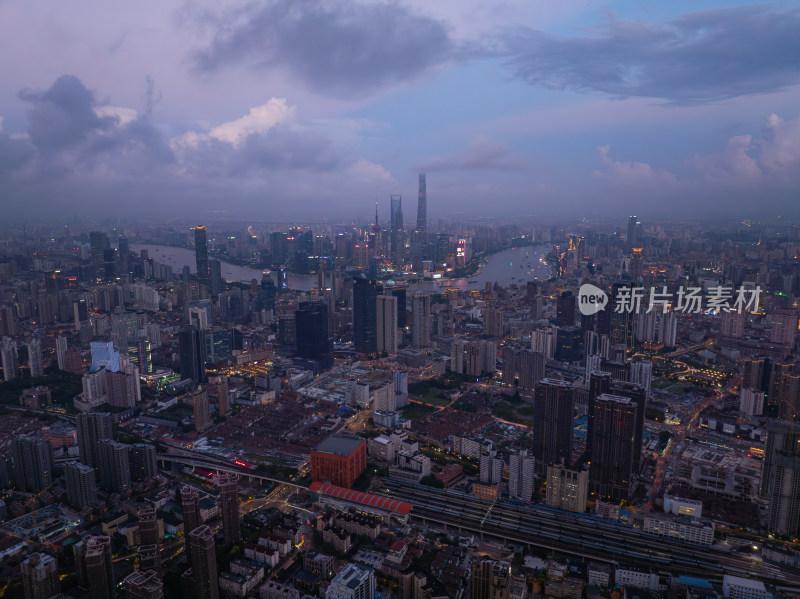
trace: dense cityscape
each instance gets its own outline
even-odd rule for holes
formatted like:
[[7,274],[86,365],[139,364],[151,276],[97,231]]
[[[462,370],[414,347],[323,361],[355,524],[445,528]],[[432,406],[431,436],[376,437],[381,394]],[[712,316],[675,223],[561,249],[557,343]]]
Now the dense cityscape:
[[656,222],[517,224],[427,220],[428,184],[420,173],[414,219],[400,194],[390,196],[389,218],[350,224],[140,223],[113,226],[36,224],[6,228],[0,245],[2,452],[0,467],[4,596],[17,597],[328,597],[614,597],[787,597],[799,589],[800,375],[796,361],[799,233],[796,226],[750,222],[718,224]]
[[630,2],[625,0],[228,0],[35,2],[0,0],[0,539],[0,599],[800,599],[800,0]]

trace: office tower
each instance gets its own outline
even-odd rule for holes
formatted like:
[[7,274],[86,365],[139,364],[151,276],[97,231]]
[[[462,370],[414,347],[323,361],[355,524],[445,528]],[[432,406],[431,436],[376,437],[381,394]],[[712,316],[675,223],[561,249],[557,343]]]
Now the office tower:
[[238,493],[238,479],[237,475],[228,473],[220,473],[218,481],[219,490],[220,510],[223,527],[224,542],[227,544],[237,542],[240,538],[239,510]]
[[630,216],[627,226],[627,242],[629,247],[641,247],[640,245],[642,241],[642,225],[637,216]]
[[571,327],[575,325],[576,297],[571,291],[563,291],[557,299],[557,321],[556,323],[558,327]]
[[12,440],[11,452],[13,457],[16,488],[21,491],[38,492],[48,487],[54,480],[53,466],[54,462],[52,449],[48,441],[39,438],[24,436],[17,436]]
[[130,444],[129,457],[129,464],[131,480],[136,481],[143,481],[157,476],[157,462],[155,446],[144,443]]
[[159,546],[159,528],[157,515],[155,509],[151,508],[147,508],[138,510],[139,526],[139,533],[140,539],[139,548],[140,570],[161,572],[161,564]]
[[781,413],[781,406],[783,399],[784,379],[793,373],[794,369],[794,363],[788,360],[784,362],[778,362],[772,363],[769,369],[768,384],[767,401],[764,412],[767,415],[775,417]]
[[517,362],[517,352],[513,346],[505,345],[502,349],[502,357],[503,363],[502,380],[504,384],[511,386],[513,385],[516,378]]
[[377,296],[379,292],[379,287],[374,280],[357,278],[353,282],[353,324],[354,338],[353,342],[354,350],[358,353],[375,353],[377,349]]
[[136,341],[135,349],[135,362],[141,375],[147,375],[152,374],[152,351],[150,341],[146,338],[141,338]]
[[14,309],[10,306],[1,305],[0,308],[0,336],[12,336],[16,334],[15,314]]
[[391,258],[393,263],[398,266],[402,266],[404,259],[404,235],[402,205],[402,196],[399,194],[392,194],[390,198],[390,205],[391,227],[390,231],[391,237]]
[[396,353],[398,344],[397,337],[398,326],[397,321],[397,298],[392,295],[377,295],[377,351],[391,354]]
[[545,377],[545,358],[544,354],[529,350],[521,350],[517,356],[517,366],[519,374],[519,388],[528,391],[533,390],[537,382]]
[[31,377],[39,377],[44,375],[44,372],[42,360],[41,340],[37,338],[33,338],[27,343],[28,357],[28,361]]
[[581,360],[583,355],[583,350],[582,346],[583,340],[583,334],[580,328],[575,326],[570,326],[566,327],[560,327],[556,329],[556,347],[554,356],[556,360],[564,362],[577,362]]
[[11,456],[6,454],[0,454],[0,490],[10,489],[14,484],[14,479],[15,475],[13,462]]
[[118,263],[118,267],[117,271],[119,276],[122,277],[131,273],[130,262],[130,244],[127,237],[120,237],[118,241],[118,253],[117,257]]
[[214,531],[206,525],[200,525],[187,535],[191,550],[191,575],[194,582],[194,591],[196,599],[219,599],[219,589],[216,562]]
[[447,265],[448,259],[450,256],[450,236],[446,233],[439,233],[436,237],[435,259],[436,263],[436,270],[442,271]]
[[617,313],[616,308],[621,302],[623,297],[626,293],[631,294],[631,290],[634,285],[632,281],[626,280],[620,280],[612,283],[611,294],[609,300],[609,304],[604,312],[610,311],[611,315],[611,343],[628,349],[632,348],[634,343],[634,323],[636,310],[630,311],[624,310]]
[[2,362],[4,381],[10,381],[16,379],[18,375],[19,364],[17,344],[12,338],[5,337],[0,345],[0,358]]
[[427,202],[426,181],[426,177],[425,173],[420,173],[419,176],[418,201],[417,218],[416,231],[422,233],[426,233],[427,229]]
[[221,262],[217,259],[210,259],[209,262],[210,289],[211,295],[215,297],[222,293],[224,284],[221,272]]
[[407,326],[407,288],[402,286],[395,286],[390,289],[389,293],[397,299],[397,324],[398,328],[404,330]]
[[778,410],[779,418],[789,421],[800,421],[800,374],[784,374],[781,387],[779,391],[779,401]]
[[100,464],[98,455],[97,442],[107,439],[112,439],[112,418],[110,413],[85,412],[78,415],[76,419],[77,439],[79,450],[80,462],[93,468],[98,468]]
[[511,579],[511,571],[510,564],[488,559],[482,559],[479,561],[473,561],[471,565],[471,588],[470,599],[499,599],[508,597],[508,589]]
[[191,554],[190,556],[191,548],[189,541],[189,534],[198,527],[201,523],[199,503],[199,493],[194,487],[188,486],[183,486],[180,493],[187,555],[189,556],[187,562],[192,564]]
[[569,383],[559,380],[544,378],[537,384],[534,396],[534,406],[533,454],[536,461],[537,474],[544,476],[548,465],[560,463],[572,464],[573,417],[575,389]]
[[502,470],[503,462],[502,457],[498,456],[496,451],[485,451],[481,453],[479,467],[479,479],[482,484],[499,484],[502,479]]
[[638,474],[641,467],[641,454],[644,425],[647,403],[647,395],[644,387],[635,383],[617,380],[612,380],[610,384],[608,392],[614,395],[629,398],[632,402],[636,404],[636,415],[634,425],[634,432],[633,441],[634,445],[632,461],[632,470],[634,474]]
[[375,582],[373,570],[366,566],[355,562],[351,562],[344,567],[332,580],[330,585],[326,591],[325,599],[372,599],[375,595]]
[[526,503],[530,503],[533,493],[535,469],[535,459],[529,454],[527,450],[520,450],[511,452],[509,459],[509,484],[508,482],[509,496],[512,498]]
[[110,245],[109,239],[106,233],[94,231],[89,234],[90,239],[91,257],[91,261],[98,275],[100,274],[104,265],[104,253],[106,249],[109,249]]
[[106,439],[97,442],[96,447],[102,488],[110,492],[125,494],[130,490],[130,474],[128,446],[111,440]]
[[193,420],[195,428],[199,432],[211,425],[209,404],[207,391],[201,387],[198,388],[187,394],[187,400],[191,403],[193,410]]
[[204,344],[203,333],[193,328],[187,328],[179,331],[179,344],[180,374],[183,379],[190,379],[196,383],[200,383],[205,379]]
[[483,325],[483,334],[492,337],[502,337],[504,332],[503,315],[504,317],[503,311],[499,309],[491,307],[484,308],[483,316],[484,320]]
[[602,394],[610,392],[612,378],[611,373],[603,371],[594,371],[589,374],[587,415],[588,413],[587,430],[587,450],[590,450],[592,446],[592,440],[594,425],[594,408],[596,398]]
[[103,280],[108,282],[116,280],[117,275],[117,260],[116,251],[112,248],[108,248],[103,251]]
[[429,294],[424,292],[414,292],[412,302],[413,346],[419,348],[426,348],[430,346],[431,328],[431,299]]
[[328,312],[327,302],[321,301],[301,301],[295,313],[296,349],[297,356],[306,360],[318,362],[320,369],[330,368],[333,364],[333,343],[329,335]]
[[561,465],[548,466],[546,484],[546,504],[555,508],[573,512],[582,513],[586,511],[588,491],[589,469],[574,470]]
[[608,501],[619,502],[628,499],[634,464],[634,460],[637,405],[629,398],[603,393],[596,398],[594,404],[594,429],[590,451],[591,459],[589,475],[589,488],[600,499]]
[[164,595],[163,584],[157,571],[144,571],[141,569],[130,574],[123,580],[120,591],[120,599],[163,599]]
[[48,554],[42,553],[31,553],[20,565],[20,571],[25,599],[48,599],[61,591],[57,560]]
[[95,478],[95,472],[93,468],[84,464],[77,462],[69,462],[64,465],[67,501],[71,506],[79,510],[93,503],[97,500],[97,496]]
[[93,599],[111,599],[115,594],[115,584],[113,572],[113,561],[110,536],[95,536],[85,540],[84,560],[86,576],[90,584],[91,591],[89,596]]
[[218,415],[225,416],[230,411],[229,398],[229,390],[228,377],[224,375],[209,377],[208,383],[206,389],[210,396],[216,397]]
[[767,440],[761,479],[760,495],[768,501],[767,521],[769,533],[795,538],[800,529],[800,503],[797,499],[800,486],[800,423],[777,420],[770,420],[767,426]]
[[198,283],[202,285],[209,286],[210,281],[210,277],[208,253],[207,235],[205,226],[196,226],[194,230],[195,232],[195,252]]
[[64,371],[66,367],[66,356],[68,348],[68,341],[66,337],[56,337],[56,344],[57,366],[60,371]]

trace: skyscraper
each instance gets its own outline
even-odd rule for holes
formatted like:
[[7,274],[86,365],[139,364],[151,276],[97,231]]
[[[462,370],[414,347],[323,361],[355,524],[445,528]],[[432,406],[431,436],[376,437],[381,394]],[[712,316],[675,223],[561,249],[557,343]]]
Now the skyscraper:
[[220,507],[221,517],[223,525],[223,533],[225,544],[237,542],[240,538],[239,510],[238,493],[238,479],[237,475],[228,473],[220,473],[218,481],[219,489]]
[[194,590],[196,599],[219,599],[219,588],[216,561],[214,531],[206,525],[200,525],[187,535],[191,548],[191,578],[194,582]]
[[67,502],[73,507],[79,510],[93,503],[97,500],[95,477],[95,470],[91,467],[78,462],[69,462],[64,465],[64,472],[66,484],[66,488]]
[[102,487],[110,492],[127,493],[130,488],[130,476],[128,446],[124,444],[107,439],[99,441],[96,445]]
[[114,596],[115,586],[113,572],[113,561],[110,536],[95,536],[85,540],[85,546],[84,559],[86,575],[91,587],[90,599],[110,599]]
[[576,296],[570,291],[563,291],[557,299],[557,326],[562,327],[570,327],[575,325]]
[[39,338],[34,337],[27,343],[28,357],[28,361],[31,377],[39,377],[44,375],[44,372],[42,360],[42,355],[41,342]]
[[800,423],[771,419],[767,426],[767,441],[761,478],[760,495],[768,501],[768,510],[767,515],[768,531],[772,534],[795,538],[800,530],[800,503],[797,499],[800,486]]
[[358,278],[353,280],[353,328],[354,338],[353,342],[354,350],[359,353],[375,353],[377,349],[377,296],[379,292],[379,287],[374,280]]
[[66,356],[68,348],[68,341],[66,337],[56,337],[56,345],[57,365],[59,370],[64,371],[66,367]]
[[157,572],[161,572],[161,564],[159,546],[159,531],[157,514],[155,508],[145,508],[138,511],[140,542],[139,547],[140,569],[144,571],[152,570]]
[[10,381],[16,379],[18,375],[19,365],[17,344],[12,338],[5,337],[0,345],[0,360],[2,363],[4,381]]
[[509,496],[514,499],[527,503],[531,501],[533,492],[535,468],[535,459],[525,450],[511,452],[509,459]]
[[534,407],[533,454],[536,460],[537,475],[545,476],[547,466],[560,463],[572,464],[573,417],[575,388],[566,381],[544,378],[537,384],[534,399]]
[[426,348],[430,346],[431,330],[431,299],[429,293],[418,291],[413,294],[412,305],[413,346],[419,348]]
[[129,445],[129,463],[131,480],[136,481],[143,481],[156,476],[157,472],[156,453],[155,446],[143,443]]
[[185,328],[179,332],[179,345],[180,373],[182,378],[186,379],[190,379],[196,383],[201,383],[205,378],[204,345],[203,333],[197,329],[191,328]]
[[330,368],[333,364],[333,344],[329,332],[327,303],[323,301],[301,301],[295,313],[296,353],[298,357],[317,362],[320,369]]
[[402,205],[402,196],[399,194],[392,194],[390,198],[391,234],[391,255],[392,261],[396,266],[401,266],[404,261],[404,235]]
[[186,551],[189,556],[188,563],[192,564],[191,554],[190,533],[198,527],[201,523],[198,492],[194,487],[188,486],[181,487],[181,503],[183,516],[184,532],[186,543]]
[[526,390],[533,390],[537,382],[545,377],[545,358],[544,354],[528,350],[521,350],[517,356],[517,366],[519,374],[519,388]]
[[210,275],[208,253],[207,235],[205,226],[195,226],[195,247],[197,274],[199,284],[209,286],[210,280]]
[[419,173],[419,181],[418,202],[416,231],[420,233],[426,233],[427,229],[427,204],[426,181],[426,177],[425,173]]
[[97,468],[100,464],[98,454],[97,443],[102,440],[107,439],[112,439],[112,419],[110,413],[90,412],[85,412],[78,415],[76,420],[77,428],[77,439],[79,450],[80,462],[92,468]]
[[398,320],[397,298],[392,295],[377,295],[377,351],[392,354],[397,352],[398,343],[397,338]]
[[12,442],[12,452],[16,485],[17,490],[32,492],[39,492],[49,486],[54,480],[53,466],[54,462],[52,449],[48,441],[40,438],[23,436],[16,436]]
[[628,499],[634,464],[635,438],[637,406],[630,398],[603,393],[595,399],[594,414],[594,428],[590,453],[592,457],[589,473],[589,488],[599,499],[617,502]]
[[638,247],[642,240],[642,225],[637,216],[630,216],[627,226],[627,240],[629,247]]
[[20,571],[25,599],[47,599],[60,593],[61,588],[57,560],[46,553],[31,553],[20,565]]
[[188,397],[192,405],[193,410],[194,424],[196,430],[201,431],[210,425],[210,414],[208,396],[206,389],[199,387],[189,394]]

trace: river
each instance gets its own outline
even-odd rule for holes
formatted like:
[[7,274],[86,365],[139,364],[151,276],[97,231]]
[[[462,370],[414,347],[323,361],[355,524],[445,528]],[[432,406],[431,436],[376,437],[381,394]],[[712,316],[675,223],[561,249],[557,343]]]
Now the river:
[[[531,280],[547,280],[551,275],[550,269],[544,262],[544,256],[551,249],[549,245],[519,247],[492,254],[481,267],[478,273],[468,278],[418,282],[412,285],[413,290],[421,290],[434,291],[449,288],[455,288],[463,291],[484,289],[487,282],[507,287],[513,284],[522,285]],[[131,244],[131,250],[138,253],[145,248],[155,261],[171,266],[176,275],[180,275],[184,266],[188,265],[191,271],[196,272],[195,254],[193,250],[169,246],[144,244]],[[222,277],[228,281],[249,283],[252,279],[261,280],[263,272],[270,272],[221,261]],[[307,291],[317,286],[317,279],[316,275],[300,275],[288,273],[288,283],[290,290]]]

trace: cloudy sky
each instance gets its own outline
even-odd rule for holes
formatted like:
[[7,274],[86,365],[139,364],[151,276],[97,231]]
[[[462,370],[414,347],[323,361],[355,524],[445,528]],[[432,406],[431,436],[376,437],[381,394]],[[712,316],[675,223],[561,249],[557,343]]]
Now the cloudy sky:
[[228,214],[248,218],[369,218],[377,198],[385,216],[390,192],[404,194],[406,220],[414,219],[417,172],[427,172],[430,216],[566,217],[607,215],[756,217],[797,216],[800,207],[800,1],[759,4],[729,1],[459,0],[283,0],[238,2],[141,0],[125,3],[90,0],[47,3],[0,0],[0,200],[5,214],[20,217],[90,213],[100,216]]

